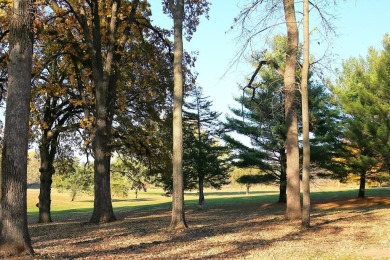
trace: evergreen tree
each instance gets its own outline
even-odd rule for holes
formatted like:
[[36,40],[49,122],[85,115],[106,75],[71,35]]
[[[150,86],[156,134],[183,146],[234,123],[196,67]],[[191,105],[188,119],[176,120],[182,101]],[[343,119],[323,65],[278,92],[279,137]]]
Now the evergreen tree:
[[[266,174],[272,174],[280,183],[280,189],[279,202],[286,203],[286,185],[287,181],[286,166],[286,136],[284,108],[283,77],[275,69],[264,65],[258,72],[258,80],[253,81],[250,87],[245,89],[242,97],[235,99],[240,104],[239,108],[231,108],[234,116],[228,117],[226,126],[227,130],[248,137],[251,145],[246,145],[229,135],[225,135],[224,139],[233,146],[235,151],[234,160],[237,167],[249,167],[258,168]],[[332,95],[323,85],[310,80],[309,87],[310,126],[311,132],[310,136],[312,169],[317,173],[327,173],[341,169],[332,163],[332,159],[340,153],[340,135],[341,131],[340,118],[340,112],[332,99]],[[271,46],[271,51],[263,53],[264,57],[276,63],[278,67],[283,68],[286,40],[285,36],[276,36]],[[331,174],[332,177],[341,175]]]
[[383,42],[384,49],[381,51],[370,49],[366,59],[362,58],[352,58],[346,61],[343,65],[343,70],[335,90],[345,114],[346,131],[344,133],[344,143],[348,152],[343,161],[348,172],[360,175],[360,180],[359,197],[365,197],[365,187],[366,175],[377,171],[377,169],[390,172],[390,93],[389,69],[390,45],[390,36],[386,35]]
[[186,102],[184,112],[184,150],[183,161],[184,159],[185,189],[192,189],[197,187],[199,191],[199,207],[202,208],[204,204],[204,187],[212,187],[218,189],[229,183],[229,165],[227,162],[228,157],[227,155],[228,151],[226,147],[222,146],[218,143],[218,138],[220,134],[219,127],[220,123],[218,119],[221,113],[216,112],[211,110],[212,104],[208,97],[203,96],[202,89],[196,86],[190,93],[191,102]]

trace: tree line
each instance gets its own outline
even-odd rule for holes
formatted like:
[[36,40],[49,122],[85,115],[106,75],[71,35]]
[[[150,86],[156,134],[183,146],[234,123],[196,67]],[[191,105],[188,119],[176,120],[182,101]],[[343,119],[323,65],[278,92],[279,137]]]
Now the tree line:
[[[69,1],[57,0],[33,3],[27,0],[0,1],[2,9],[0,16],[0,80],[2,98],[7,92],[5,124],[2,151],[0,228],[0,245],[5,255],[25,253],[34,254],[27,227],[26,196],[28,141],[36,143],[39,150],[40,164],[39,223],[51,222],[51,191],[54,174],[64,174],[66,179],[73,179],[78,171],[94,172],[86,183],[93,183],[94,208],[89,222],[96,224],[115,221],[111,198],[113,176],[127,176],[136,190],[143,189],[145,181],[159,183],[172,197],[172,220],[169,228],[173,230],[186,228],[184,205],[184,190],[197,188],[199,192],[199,208],[203,207],[205,200],[203,190],[205,186],[220,188],[227,183],[231,166],[259,168],[262,174],[251,181],[278,182],[280,189],[279,202],[286,203],[286,219],[302,219],[302,225],[310,227],[310,179],[315,175],[344,180],[349,173],[358,173],[360,177],[359,197],[364,197],[365,182],[367,175],[389,173],[390,135],[388,65],[390,46],[389,36],[384,36],[383,51],[370,49],[367,58],[351,59],[344,63],[340,77],[333,83],[320,80],[314,69],[314,59],[309,52],[309,1],[304,1],[304,43],[299,45],[298,26],[294,0],[255,2],[244,8],[235,21],[243,25],[256,8],[265,8],[268,21],[275,10],[282,13],[288,34],[275,36],[266,50],[256,50],[251,61],[255,69],[236,101],[241,108],[231,108],[231,113],[223,123],[218,112],[212,110],[212,102],[197,84],[194,69],[196,57],[184,51],[183,37],[191,39],[202,16],[207,16],[210,5],[208,1],[163,0],[163,12],[172,18],[172,30],[164,29],[153,23],[150,2],[141,0],[123,1]],[[94,163],[81,168],[74,152],[82,153]],[[231,136],[233,132],[250,138],[250,146]],[[303,208],[300,199],[300,183],[301,175],[304,193]],[[318,5],[311,3],[316,11],[321,11]],[[302,131],[303,142],[298,141]]]

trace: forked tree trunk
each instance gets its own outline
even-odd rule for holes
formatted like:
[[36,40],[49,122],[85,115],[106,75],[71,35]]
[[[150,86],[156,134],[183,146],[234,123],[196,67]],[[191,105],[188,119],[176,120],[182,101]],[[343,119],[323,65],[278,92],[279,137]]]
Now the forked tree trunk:
[[298,49],[298,31],[295,13],[294,0],[284,0],[284,10],[287,29],[287,51],[284,78],[285,106],[286,127],[287,133],[287,138],[286,142],[287,154],[287,205],[285,217],[290,220],[295,219],[299,219],[301,216],[300,189],[299,162],[298,129],[296,102],[296,68]]
[[34,254],[27,225],[27,159],[31,86],[32,46],[31,13],[32,9],[30,0],[14,0],[10,24],[10,38],[8,72],[8,88],[6,108],[4,136],[3,150],[2,154],[1,185],[0,234],[0,258],[6,258],[11,255]]
[[358,198],[365,198],[365,193],[366,177],[366,173],[363,169],[360,174],[360,183],[359,187]]
[[308,89],[309,65],[309,5],[308,0],[304,0],[304,11],[303,22],[304,34],[303,57],[302,77],[301,82],[302,116],[303,138],[303,166],[302,177],[303,197],[302,220],[302,226],[306,227],[310,227],[310,145],[309,122]]
[[182,37],[183,27],[184,0],[177,0],[175,4],[173,0],[168,1],[173,14],[174,24],[174,89],[173,112],[173,181],[172,204],[172,217],[169,229],[174,230],[187,228],[187,224],[185,219],[184,202],[183,168],[183,140],[182,117],[183,93],[183,41]]

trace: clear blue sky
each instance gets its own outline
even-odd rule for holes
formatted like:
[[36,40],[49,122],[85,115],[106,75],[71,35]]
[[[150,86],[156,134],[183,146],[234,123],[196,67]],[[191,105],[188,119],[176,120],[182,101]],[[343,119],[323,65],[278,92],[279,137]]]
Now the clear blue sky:
[[[237,84],[245,82],[245,77],[252,74],[254,69],[243,62],[239,63],[229,69],[229,66],[232,62],[240,46],[236,41],[237,33],[228,32],[234,18],[241,9],[237,6],[240,0],[213,0],[210,9],[210,20],[201,19],[201,23],[191,42],[184,42],[186,51],[199,51],[199,55],[195,70],[199,73],[198,84],[203,87],[206,95],[210,96],[214,104],[214,109],[224,113],[228,113],[228,106],[236,106],[233,97],[241,94]],[[338,17],[333,22],[338,35],[330,40],[330,46],[335,57],[334,68],[340,65],[342,61],[350,57],[365,56],[369,47],[381,48],[384,33],[390,33],[390,0],[349,0],[347,1],[339,1],[338,7],[330,10]],[[154,21],[167,27],[171,26],[172,22],[162,14],[160,0],[151,0]],[[318,42],[312,42],[314,55],[318,57],[322,54],[327,43],[322,43],[318,46]],[[259,50],[263,49],[264,45],[259,39]],[[311,27],[317,26],[312,18]]]

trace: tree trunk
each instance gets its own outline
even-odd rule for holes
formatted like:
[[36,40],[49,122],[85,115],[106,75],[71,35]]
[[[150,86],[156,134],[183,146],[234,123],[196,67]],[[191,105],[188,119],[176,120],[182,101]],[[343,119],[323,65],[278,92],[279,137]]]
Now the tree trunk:
[[309,5],[308,0],[304,0],[304,11],[303,22],[304,34],[303,57],[302,77],[301,82],[302,116],[303,138],[303,171],[302,175],[303,197],[302,220],[302,226],[306,227],[310,227],[310,145],[309,122],[308,89],[309,65],[309,46],[310,48],[309,39]]
[[108,99],[109,85],[107,81],[102,80],[98,80],[96,86],[96,127],[93,144],[94,157],[94,207],[90,222],[91,223],[104,223],[114,221],[116,220],[113,210],[112,204],[110,182],[110,171],[111,149],[109,143],[111,139],[111,113],[109,113]]
[[286,126],[287,134],[286,146],[287,150],[287,206],[285,215],[287,219],[299,219],[301,216],[300,193],[299,159],[298,132],[298,127],[296,105],[296,68],[298,48],[298,31],[294,6],[294,0],[284,0],[284,8],[287,31],[287,53],[284,77],[285,105]]
[[39,218],[38,223],[48,223],[52,222],[51,215],[51,195],[52,175],[53,175],[55,171],[53,165],[48,162],[46,158],[42,157],[42,153],[41,155],[41,159],[40,178],[40,188],[38,208],[39,208]]
[[280,171],[280,175],[279,194],[279,198],[278,203],[286,203],[287,201],[287,194],[286,192],[287,188],[287,184],[286,165],[286,158],[285,149],[281,149],[280,152],[280,162],[281,166]]
[[360,174],[360,183],[359,187],[358,198],[365,198],[365,190],[366,178],[366,174],[364,170],[362,170]]
[[250,186],[248,183],[246,186],[246,195],[249,195],[250,193]]
[[40,186],[39,201],[37,205],[39,209],[39,218],[38,223],[48,223],[52,222],[51,215],[51,193],[52,177],[55,172],[53,164],[57,148],[58,133],[51,133],[53,136],[49,137],[49,130],[43,130],[42,137],[40,147],[40,160],[41,158],[40,167]]
[[117,220],[113,211],[111,195],[110,178],[111,145],[112,137],[111,131],[112,129],[112,123],[116,98],[116,83],[117,79],[115,67],[117,62],[119,62],[119,58],[115,56],[116,45],[115,36],[117,29],[118,2],[114,1],[111,6],[111,14],[108,32],[109,32],[107,51],[105,58],[103,56],[101,29],[99,8],[93,8],[93,33],[93,50],[91,50],[93,54],[92,64],[93,72],[93,79],[95,86],[95,101],[96,119],[93,139],[94,165],[94,208],[89,223],[103,223]]
[[27,224],[27,159],[31,86],[32,49],[31,10],[32,10],[31,1],[23,0],[14,0],[10,26],[10,38],[8,70],[8,88],[6,108],[3,150],[2,152],[1,187],[0,232],[0,258],[6,258],[12,255],[34,255]]
[[183,164],[183,140],[182,117],[183,91],[183,41],[182,37],[184,6],[184,0],[177,0],[176,4],[172,3],[175,1],[170,1],[170,4],[174,19],[174,89],[173,112],[173,181],[172,204],[172,217],[169,229],[174,230],[187,228],[187,224],[185,219],[184,202],[184,195],[183,172],[182,166]]
[[204,177],[202,176],[200,177],[199,178],[199,184],[198,182],[199,188],[199,194],[198,207],[199,209],[203,209],[205,200],[204,197]]

